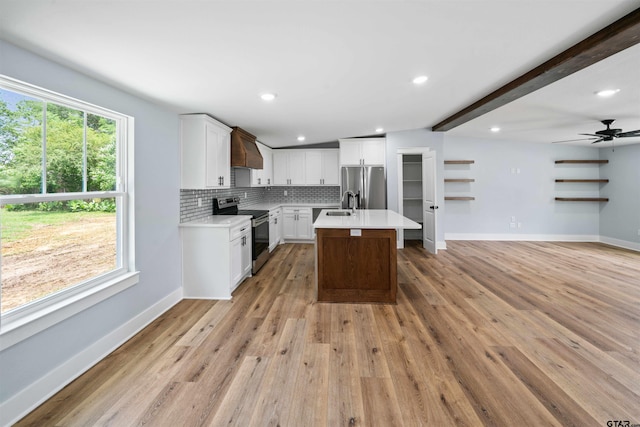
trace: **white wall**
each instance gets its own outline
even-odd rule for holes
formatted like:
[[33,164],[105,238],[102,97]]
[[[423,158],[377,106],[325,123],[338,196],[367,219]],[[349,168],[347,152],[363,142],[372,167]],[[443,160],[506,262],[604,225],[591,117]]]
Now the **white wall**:
[[0,375],[2,379],[0,390],[0,403],[5,406],[0,424],[17,415],[9,411],[23,411],[30,398],[33,404],[54,390],[66,373],[60,367],[73,368],[68,362],[86,363],[92,351],[103,351],[98,344],[106,337],[118,341],[120,335],[132,332],[125,329],[138,327],[152,316],[153,306],[172,304],[180,293],[181,281],[179,224],[179,124],[177,114],[157,106],[0,40],[0,73],[26,82],[135,117],[135,220],[136,266],[140,273],[140,280],[138,284],[0,353]]
[[600,166],[600,173],[602,178],[608,178],[610,182],[602,186],[602,197],[609,197],[609,202],[603,205],[600,216],[600,231],[603,241],[635,249],[640,251],[640,144],[616,147],[614,152],[611,147],[600,148],[600,158],[609,160],[608,164]]
[[422,147],[429,148],[436,153],[437,168],[436,171],[436,181],[437,183],[436,194],[439,207],[437,219],[437,234],[436,238],[437,242],[443,244],[445,237],[444,214],[443,183],[442,179],[443,173],[443,133],[435,132],[425,129],[406,130],[408,131],[388,132],[386,135],[386,155],[387,191],[388,209],[398,212],[398,177],[397,150],[401,148]]
[[[598,239],[602,204],[595,202],[560,202],[553,199],[558,196],[575,197],[599,197],[600,184],[583,184],[555,183],[555,178],[599,178],[598,166],[586,165],[556,165],[554,160],[569,159],[599,159],[599,149],[556,144],[543,144],[464,138],[446,135],[444,143],[445,160],[472,159],[476,163],[466,168],[445,166],[444,178],[464,177],[474,178],[476,182],[463,184],[445,183],[445,193],[449,195],[471,195],[475,197],[475,201],[446,201],[445,234],[447,239],[475,239],[480,238],[495,239],[566,239],[589,240]],[[510,228],[511,218],[515,217],[516,228]]]

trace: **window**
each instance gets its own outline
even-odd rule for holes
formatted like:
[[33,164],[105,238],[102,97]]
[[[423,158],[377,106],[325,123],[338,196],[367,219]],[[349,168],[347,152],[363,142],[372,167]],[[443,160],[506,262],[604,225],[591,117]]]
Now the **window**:
[[0,76],[0,296],[1,334],[14,322],[34,316],[109,287],[131,273],[133,266],[131,243],[128,233],[131,201],[127,156],[132,144],[131,138],[132,118],[111,111]]

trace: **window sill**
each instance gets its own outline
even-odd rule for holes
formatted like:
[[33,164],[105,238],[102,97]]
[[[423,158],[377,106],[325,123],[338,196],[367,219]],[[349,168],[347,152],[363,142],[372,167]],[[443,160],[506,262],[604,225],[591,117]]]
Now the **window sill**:
[[66,319],[71,317],[92,306],[97,304],[134,285],[139,282],[139,272],[129,272],[88,289],[84,291],[23,317],[7,322],[3,320],[0,326],[0,351],[10,347]]

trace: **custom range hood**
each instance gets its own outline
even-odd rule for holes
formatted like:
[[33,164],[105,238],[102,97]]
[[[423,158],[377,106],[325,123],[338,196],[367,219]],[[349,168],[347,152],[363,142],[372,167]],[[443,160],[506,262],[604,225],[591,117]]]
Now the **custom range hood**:
[[256,137],[244,130],[238,127],[233,127],[231,135],[231,166],[236,167],[242,167],[256,169],[263,169],[263,158],[256,144]]

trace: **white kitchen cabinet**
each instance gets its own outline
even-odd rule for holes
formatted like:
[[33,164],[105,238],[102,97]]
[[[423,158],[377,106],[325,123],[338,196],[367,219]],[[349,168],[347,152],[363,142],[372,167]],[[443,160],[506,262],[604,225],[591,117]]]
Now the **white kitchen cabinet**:
[[230,299],[232,293],[243,280],[251,275],[252,260],[251,247],[251,223],[249,217],[239,218],[230,227],[186,226],[181,227],[182,247],[182,260],[184,297],[198,299]]
[[283,210],[279,209],[277,218],[278,218],[276,230],[276,239],[279,243],[280,244],[284,243],[284,239],[283,234],[284,227]]
[[305,185],[305,150],[273,150],[273,177],[274,185]]
[[181,188],[188,189],[221,188],[230,188],[230,140],[231,128],[219,122],[205,114],[180,115],[181,135],[180,139],[181,149]]
[[282,228],[282,209],[278,208],[269,211],[269,252],[271,252],[277,247],[281,240]]
[[286,240],[312,240],[313,236],[312,229],[312,209],[307,207],[285,207],[283,210],[283,238]]
[[231,272],[232,279],[231,280],[233,290],[243,281],[241,280],[250,274],[252,266],[251,241],[251,228],[249,222],[249,227],[242,227],[244,231],[233,240],[231,242],[232,265]]
[[273,185],[273,157],[271,148],[259,142],[255,142],[263,158],[263,169],[235,168],[236,187],[264,187]]
[[339,185],[339,150],[329,149],[331,150],[306,150],[305,157],[305,181],[307,185]]
[[355,138],[353,139],[340,139],[340,165],[345,166],[372,165],[385,166],[386,160],[386,138]]
[[[259,147],[263,156],[263,170],[261,178],[262,180],[260,186],[269,186],[273,185],[273,150],[270,148],[260,143]],[[264,152],[261,151],[264,147]]]

